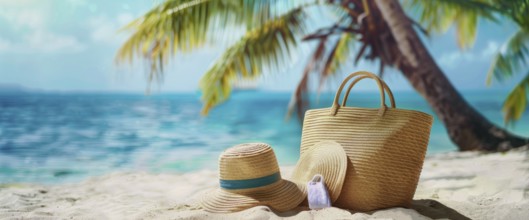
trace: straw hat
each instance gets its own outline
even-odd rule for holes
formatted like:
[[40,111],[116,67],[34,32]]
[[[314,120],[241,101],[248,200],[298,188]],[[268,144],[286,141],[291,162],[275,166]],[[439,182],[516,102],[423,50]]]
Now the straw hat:
[[260,205],[265,205],[277,211],[281,212],[290,210],[298,206],[305,198],[301,190],[293,183],[281,178],[279,167],[274,153],[272,149],[268,144],[260,143],[248,143],[234,146],[224,151],[220,156],[219,162],[220,178],[220,188],[206,192],[199,203],[206,211],[213,212],[234,212]]
[[341,192],[345,177],[347,168],[347,157],[346,153],[340,144],[334,141],[320,141],[305,150],[300,156],[300,158],[294,170],[291,180],[296,183],[304,193],[305,197],[307,196],[306,184],[312,179],[314,175],[319,174],[323,176],[332,202],[335,202],[338,198]]

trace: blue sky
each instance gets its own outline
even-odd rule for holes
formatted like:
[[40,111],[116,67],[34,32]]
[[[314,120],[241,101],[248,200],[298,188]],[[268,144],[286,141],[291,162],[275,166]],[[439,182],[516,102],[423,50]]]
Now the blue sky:
[[[25,87],[56,91],[101,91],[144,92],[146,87],[145,74],[145,67],[139,63],[133,66],[117,67],[114,63],[114,57],[119,46],[126,40],[128,33],[117,33],[117,29],[133,19],[140,16],[155,5],[159,1],[91,0],[0,0],[0,84],[17,84]],[[462,52],[457,46],[453,29],[442,35],[435,35],[425,42],[438,63],[459,90],[472,90],[489,88],[485,86],[485,77],[494,53],[500,49],[503,43],[517,28],[511,23],[503,21],[501,25],[481,22],[476,42],[473,48]],[[226,45],[212,45],[189,54],[181,54],[174,58],[169,67],[163,84],[155,87],[154,91],[167,92],[196,91],[200,77],[220,55]],[[290,66],[281,71],[270,74],[260,80],[260,88],[265,90],[284,91],[292,91],[299,79],[307,58],[299,55]],[[389,70],[385,79],[393,90],[413,90],[399,72]],[[356,67],[350,67],[351,71],[363,69],[377,72],[378,66],[363,62]],[[503,84],[495,84],[491,89],[511,89],[514,81]],[[332,89],[336,87],[338,81],[331,81],[326,87]],[[309,51],[309,45],[305,43],[301,50],[304,55]]]

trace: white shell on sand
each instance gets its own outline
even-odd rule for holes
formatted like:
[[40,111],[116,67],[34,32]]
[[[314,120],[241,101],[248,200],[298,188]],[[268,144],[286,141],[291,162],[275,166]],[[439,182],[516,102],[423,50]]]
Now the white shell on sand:
[[[203,171],[181,174],[116,173],[100,177],[95,177],[80,183],[47,186],[43,185],[11,184],[0,185],[0,219],[19,218],[57,219],[179,219],[183,218],[196,219],[367,219],[425,219],[436,218],[465,219],[465,216],[472,219],[529,219],[529,151],[516,150],[506,153],[483,154],[477,153],[449,153],[431,156],[426,159],[412,209],[394,208],[367,213],[356,213],[333,207],[320,210],[310,210],[302,208],[283,213],[276,213],[264,205],[232,214],[216,214],[208,213],[192,205],[204,190],[218,185],[216,171]],[[284,178],[290,176],[293,167],[281,167]]]

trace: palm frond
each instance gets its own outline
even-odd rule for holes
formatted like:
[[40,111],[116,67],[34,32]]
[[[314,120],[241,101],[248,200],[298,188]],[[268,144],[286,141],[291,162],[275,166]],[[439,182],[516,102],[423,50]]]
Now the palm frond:
[[527,96],[529,93],[529,71],[524,78],[519,82],[509,94],[503,104],[504,120],[505,124],[513,123],[514,121],[519,120],[525,111],[527,106]]
[[511,77],[522,70],[523,68],[528,66],[529,56],[529,30],[520,29],[507,41],[502,50],[497,53],[492,63],[487,76],[487,84],[491,84],[493,79],[500,81]]
[[463,48],[473,45],[476,35],[477,25],[479,18],[484,18],[489,20],[496,21],[494,14],[498,9],[490,5],[487,1],[479,0],[405,0],[404,4],[413,10],[416,10],[412,13],[418,13],[419,17],[419,22],[430,32],[436,32],[440,33],[445,32],[452,26],[456,27],[458,45]]
[[529,0],[511,0],[507,1],[503,0],[490,0],[495,7],[498,8],[498,11],[515,22],[516,22],[519,27],[523,29],[529,29],[529,19],[527,19],[529,16]]
[[[188,52],[204,46],[208,42],[215,42],[232,28],[240,26],[251,27],[260,25],[276,16],[278,11],[273,8],[282,1],[274,0],[257,1],[247,0],[166,0],[143,16],[126,25],[122,30],[135,31],[119,50],[115,60],[119,64],[126,62],[132,63],[133,59],[142,58],[150,64],[149,83],[154,79],[161,79],[163,72],[163,67],[171,56],[178,52]],[[293,3],[280,5],[290,7]]]
[[302,78],[298,84],[290,100],[288,107],[287,116],[287,120],[291,116],[293,111],[296,110],[297,114],[299,120],[302,121],[304,114],[304,109],[309,105],[307,96],[308,90],[309,76],[314,70],[318,69],[319,64],[322,59],[326,49],[326,45],[327,37],[319,40],[318,44],[315,49],[312,55],[308,61],[303,71]]
[[157,7],[148,12],[143,16],[133,21],[122,29],[135,31],[131,37],[127,40],[119,50],[115,60],[119,64],[127,61],[131,63],[136,58],[140,57],[149,62],[150,66],[149,79],[149,83],[155,78],[160,78],[164,66],[167,62],[169,57],[178,51],[185,52],[204,46],[208,38],[210,37],[208,32],[214,16],[221,16],[225,19],[220,19],[225,25],[236,22],[235,15],[239,8],[235,2],[200,0],[169,0],[162,3]]
[[348,33],[342,33],[339,39],[335,43],[325,61],[325,63],[322,69],[320,78],[319,89],[317,90],[321,90],[323,84],[327,77],[337,72],[348,62],[354,48],[354,44],[356,40],[354,34]]
[[227,49],[224,53],[205,74],[200,81],[200,86],[202,93],[202,99],[204,103],[202,113],[206,115],[212,107],[226,100],[230,96],[232,84],[238,78],[247,78],[249,79],[257,77],[265,70],[270,67],[277,68],[283,64],[288,63],[291,57],[294,48],[297,44],[297,38],[306,31],[303,22],[304,14],[302,8],[297,8],[283,15],[249,31],[236,43]]

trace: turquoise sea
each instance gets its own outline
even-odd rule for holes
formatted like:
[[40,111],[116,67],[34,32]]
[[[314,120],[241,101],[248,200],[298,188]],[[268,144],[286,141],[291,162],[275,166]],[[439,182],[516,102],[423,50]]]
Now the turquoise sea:
[[[94,94],[28,93],[0,95],[0,183],[24,182],[55,183],[78,181],[88,177],[121,171],[138,171],[176,173],[205,169],[216,169],[218,155],[226,148],[239,143],[248,142],[264,142],[272,145],[278,158],[280,165],[294,165],[298,158],[301,130],[301,124],[295,117],[285,121],[286,110],[291,94],[254,91],[234,92],[230,100],[212,111],[207,118],[200,115],[201,103],[198,94],[161,94],[146,96],[139,94]],[[489,119],[498,124],[502,124],[501,102],[506,92],[488,91],[463,92],[468,101]],[[428,150],[429,154],[456,150],[455,146],[451,143],[441,123],[436,119],[433,126]],[[422,97],[412,92],[396,92],[395,96],[398,107],[423,111],[431,114],[429,107]],[[350,106],[378,107],[379,100],[376,92],[359,92],[351,96]],[[529,118],[527,113],[522,120],[509,129],[517,134],[529,136]],[[312,100],[312,107],[329,107],[332,101],[332,94],[322,94],[318,100]]]

